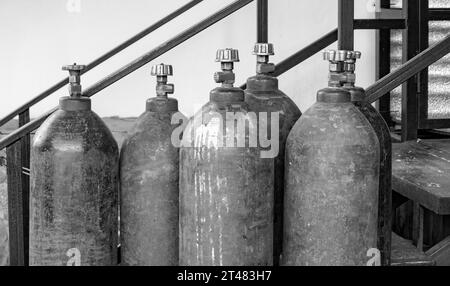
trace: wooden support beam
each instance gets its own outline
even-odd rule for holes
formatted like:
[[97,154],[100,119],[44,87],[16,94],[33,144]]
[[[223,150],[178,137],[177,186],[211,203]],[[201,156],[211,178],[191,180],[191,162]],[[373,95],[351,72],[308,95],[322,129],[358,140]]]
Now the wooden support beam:
[[338,3],[338,49],[343,50],[354,50],[354,0],[339,0]]
[[[30,135],[28,134],[15,143],[6,148],[7,159],[7,174],[8,196],[9,233],[10,265],[15,266],[24,266],[28,265],[29,231],[29,190],[30,186],[29,179],[30,157]],[[19,115],[19,126],[23,126],[30,121],[29,110],[26,110]]]

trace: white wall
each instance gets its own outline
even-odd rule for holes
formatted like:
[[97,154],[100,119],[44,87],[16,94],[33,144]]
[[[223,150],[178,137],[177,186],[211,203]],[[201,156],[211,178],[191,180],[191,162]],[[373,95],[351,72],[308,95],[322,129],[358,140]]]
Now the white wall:
[[[2,98],[0,116],[4,115],[66,76],[65,72],[61,71],[61,66],[75,62],[85,64],[182,5],[189,0],[159,1],[155,0],[82,0],[80,13],[69,12],[66,8],[67,0],[1,0],[0,5],[0,64],[0,81]],[[208,100],[209,91],[216,86],[211,77],[219,67],[214,61],[215,49],[223,47],[231,47],[240,49],[241,62],[236,65],[237,83],[244,83],[246,78],[254,74],[255,58],[250,54],[256,38],[256,23],[255,2],[236,13],[208,29],[96,95],[93,99],[93,109],[102,116],[118,115],[123,116],[137,116],[143,111],[146,98],[154,96],[155,81],[150,76],[150,65],[163,62],[173,64],[175,76],[171,80],[176,86],[176,96],[180,102],[180,108],[186,115],[190,115]],[[270,18],[269,41],[275,44],[274,63],[281,60],[337,27],[337,0],[269,0]],[[102,65],[82,77],[83,86],[87,87],[154,47],[233,1],[229,0],[206,0],[190,11]],[[318,54],[279,78],[280,86],[304,111],[314,102],[316,91],[327,84],[327,65]],[[363,52],[363,57],[358,66],[358,84],[365,87],[375,81],[375,31],[357,31],[355,48]],[[58,97],[68,94],[65,88],[31,110],[33,117],[56,105]],[[373,18],[366,5],[373,0],[356,0],[356,18]]]

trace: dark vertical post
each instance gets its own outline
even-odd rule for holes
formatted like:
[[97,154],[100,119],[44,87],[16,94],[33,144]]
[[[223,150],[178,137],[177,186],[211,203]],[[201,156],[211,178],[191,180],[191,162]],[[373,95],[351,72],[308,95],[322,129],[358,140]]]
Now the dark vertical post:
[[[390,63],[391,37],[391,29],[382,29],[376,31],[376,63],[377,61],[376,72],[377,80],[381,78],[390,73],[391,66]],[[377,108],[380,113],[388,124],[391,127],[392,123],[390,112],[390,93],[388,93],[380,98],[376,103]],[[386,9],[390,9],[390,0],[380,0],[380,8]],[[378,14],[378,17],[383,17],[383,15]]]
[[[402,141],[415,140],[418,136],[419,111],[418,106],[418,78],[417,75],[408,80],[402,87]],[[420,38],[419,30],[420,26],[420,1],[414,1],[402,0],[404,13],[407,22],[407,26],[403,33],[403,62],[406,62],[418,54],[420,50],[419,42]]]
[[354,0],[339,0],[338,3],[338,49],[343,50],[354,50]]
[[[419,120],[418,127],[420,128],[422,122],[426,121],[428,117],[428,67],[419,74],[418,82],[419,80],[419,96],[418,100],[419,110]],[[419,49],[421,53],[423,51],[429,47],[429,14],[428,16],[429,8],[429,0],[420,0],[420,5],[419,30],[420,28]]]
[[[8,196],[9,241],[10,253],[10,265],[17,266],[24,266],[28,265],[29,229],[29,190],[30,146],[30,135],[28,134],[19,141],[6,148],[7,160],[7,174]],[[19,126],[23,126],[30,121],[29,109],[19,114]]]
[[258,0],[257,3],[257,42],[260,43],[267,43],[268,41],[268,0]]

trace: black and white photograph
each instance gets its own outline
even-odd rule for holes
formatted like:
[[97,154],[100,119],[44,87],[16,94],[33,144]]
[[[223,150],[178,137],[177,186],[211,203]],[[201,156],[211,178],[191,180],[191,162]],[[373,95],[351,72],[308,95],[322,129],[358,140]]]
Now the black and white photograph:
[[194,282],[200,285],[221,282],[275,282],[284,277],[298,279],[298,274],[318,266],[398,269],[398,266],[450,266],[450,0],[0,0],[0,81],[1,89],[0,120],[0,266],[115,266],[152,266],[146,270],[164,277],[169,282]]

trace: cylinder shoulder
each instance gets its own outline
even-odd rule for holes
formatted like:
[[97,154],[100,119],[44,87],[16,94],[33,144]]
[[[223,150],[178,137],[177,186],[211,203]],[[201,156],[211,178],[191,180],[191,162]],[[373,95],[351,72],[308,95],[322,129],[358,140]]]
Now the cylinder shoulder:
[[128,135],[122,146],[122,149],[127,148],[140,148],[139,146],[159,145],[163,142],[166,144],[170,144],[171,135],[175,129],[182,125],[187,119],[181,112],[171,112],[163,113],[146,111],[137,119],[135,124]]
[[41,126],[36,133],[33,140],[33,149],[39,149],[46,150],[54,148],[61,148],[70,146],[77,147],[72,150],[83,150],[93,148],[103,149],[106,152],[118,153],[118,145],[111,132],[102,119],[97,114],[90,110],[84,111],[70,111],[58,110],[47,119]]
[[351,103],[322,103],[318,102],[305,112],[295,125],[289,137],[289,141],[297,140],[321,143],[319,142],[329,143],[335,145],[366,145],[369,149],[379,144],[377,136],[371,125],[363,114]]

